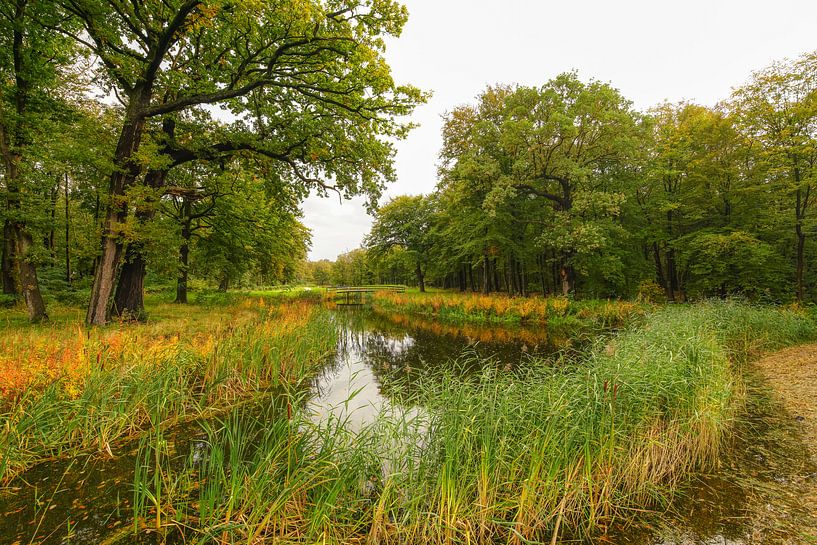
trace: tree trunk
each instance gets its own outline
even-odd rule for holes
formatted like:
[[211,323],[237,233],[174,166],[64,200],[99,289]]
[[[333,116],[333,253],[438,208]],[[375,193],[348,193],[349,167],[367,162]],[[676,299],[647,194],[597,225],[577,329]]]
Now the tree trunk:
[[497,258],[493,258],[491,268],[493,273],[494,291],[499,292],[501,288],[500,279],[497,264]]
[[184,211],[186,220],[182,225],[182,242],[179,249],[179,267],[177,279],[177,289],[176,298],[174,302],[180,304],[188,304],[187,290],[189,267],[189,256],[190,240],[192,235],[190,219],[191,205],[189,200],[185,200]]
[[150,88],[143,87],[134,92],[130,98],[126,116],[126,121],[121,131],[115,154],[115,168],[110,178],[109,191],[109,199],[104,216],[100,255],[96,268],[86,319],[87,324],[100,325],[107,323],[110,315],[109,305],[123,251],[123,243],[120,237],[120,225],[125,222],[128,210],[124,197],[126,189],[133,184],[140,171],[140,164],[133,159],[140,146],[145,123],[142,113],[150,101]]
[[512,256],[508,259],[509,263],[505,265],[505,282],[508,286],[508,295],[516,295],[516,262]]
[[483,259],[483,287],[482,292],[487,295],[490,291],[490,285],[489,262],[488,254],[484,254]]
[[58,176],[54,187],[52,187],[48,194],[50,201],[50,220],[49,229],[44,239],[44,243],[46,248],[50,254],[52,267],[56,265],[56,256],[55,229],[57,206],[60,182],[60,177]]
[[69,196],[69,183],[68,174],[66,172],[64,178],[64,188],[65,210],[65,257],[66,277],[66,281],[69,286],[72,282],[72,275],[70,257],[70,227]]
[[[124,262],[122,265],[114,297],[114,303],[111,310],[112,314],[131,320],[143,321],[147,318],[144,302],[144,283],[147,267],[147,261],[144,251],[144,244],[138,241],[132,241],[127,248]],[[150,170],[145,177],[145,184],[152,189],[157,189],[163,187],[166,177],[167,171],[159,170]],[[136,211],[137,221],[141,226],[151,221],[155,215],[155,209],[150,202]]]
[[802,227],[799,223],[796,227],[797,240],[796,257],[796,296],[798,302],[802,302],[805,296],[804,279],[805,261],[804,257],[806,236],[802,229]]
[[227,292],[227,291],[229,287],[229,278],[225,275],[220,279],[218,290],[221,292]]
[[15,254],[17,278],[18,284],[27,306],[29,321],[34,322],[40,322],[48,319],[43,298],[39,289],[36,268],[29,260],[30,254],[33,248],[33,238],[21,224],[15,224],[14,228],[15,236]]
[[562,294],[566,296],[575,290],[575,271],[571,265],[563,265],[560,269],[559,275],[560,274],[562,289]]
[[127,320],[144,321],[146,317],[144,302],[144,280],[146,272],[146,261],[142,244],[138,242],[133,242],[128,245],[116,288],[113,306],[111,311],[113,315],[121,317]]
[[659,284],[667,290],[667,296],[669,292],[667,285],[662,262],[659,247],[657,242],[653,242],[652,248],[653,252],[655,265],[656,269],[656,277]]
[[420,292],[425,292],[424,274],[421,267],[421,263],[420,265],[419,261],[416,265],[416,271],[415,271],[418,284]]
[[671,248],[666,251],[666,272],[667,278],[666,291],[668,302],[676,302],[677,288],[677,281],[675,257],[674,250]]
[[44,302],[40,292],[35,266],[30,259],[33,248],[33,239],[21,215],[22,211],[20,193],[23,186],[20,166],[23,160],[23,153],[31,143],[27,131],[23,128],[27,123],[27,111],[30,86],[26,57],[33,51],[24,36],[26,2],[19,2],[13,12],[12,52],[15,89],[13,93],[16,118],[12,135],[9,131],[4,118],[0,115],[0,152],[5,168],[4,177],[6,192],[6,203],[10,215],[12,230],[14,267],[16,274],[16,283],[25,300],[30,321],[37,322],[47,319]]
[[[30,260],[34,244],[33,237],[28,231],[24,222],[19,217],[10,221],[13,247],[10,253],[13,255],[14,271],[16,279],[16,284],[24,298],[26,304],[29,320],[33,322],[40,322],[48,319],[45,306],[39,287],[35,266]],[[22,159],[19,153],[11,151],[7,134],[4,127],[0,125],[0,143],[5,169],[6,189],[8,210],[18,217],[21,213],[20,194],[20,173],[19,166]]]
[[14,275],[14,250],[15,244],[13,227],[10,221],[6,220],[4,224],[3,233],[2,264],[2,273],[3,293],[7,295],[18,295],[18,290]]
[[145,314],[143,293],[144,279],[146,271],[146,263],[143,253],[142,245],[137,242],[131,242],[127,248],[114,295],[114,301],[111,311],[111,315],[122,317],[128,320],[142,321],[146,318]]

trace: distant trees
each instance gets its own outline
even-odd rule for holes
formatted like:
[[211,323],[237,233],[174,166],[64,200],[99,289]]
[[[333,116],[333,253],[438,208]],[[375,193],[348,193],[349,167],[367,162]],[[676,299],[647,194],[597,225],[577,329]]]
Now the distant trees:
[[[609,245],[624,196],[622,181],[627,175],[638,145],[639,117],[624,98],[609,85],[593,81],[583,84],[573,72],[559,76],[539,88],[493,88],[480,95],[478,106],[458,108],[447,118],[442,156],[442,188],[451,192],[476,191],[476,205],[491,217],[504,219],[512,224],[526,223],[519,214],[531,200],[542,201],[535,206],[540,215],[533,229],[533,246],[539,248],[558,269],[563,293],[574,291],[577,269],[587,268],[593,256],[604,251]],[[517,237],[526,230],[520,225],[508,232],[506,247],[512,290],[517,291],[522,241]],[[483,254],[483,268],[488,265],[490,245]]]
[[418,196],[402,196],[393,199],[376,210],[374,223],[364,243],[373,257],[383,258],[391,251],[398,248],[403,251],[402,257],[409,259],[415,272],[417,284],[421,292],[425,292],[425,283],[424,279],[430,251],[433,244],[431,232],[434,210],[434,202],[430,197]]
[[745,135],[756,147],[755,159],[757,172],[755,182],[765,186],[786,217],[781,222],[790,226],[795,235],[794,259],[795,263],[795,287],[797,300],[805,298],[806,244],[809,233],[814,231],[813,207],[817,188],[817,51],[803,56],[796,60],[777,63],[753,74],[749,82],[735,91],[730,104]]
[[[758,71],[724,103],[712,108],[690,103],[662,104],[641,114],[610,84],[580,81],[574,73],[562,74],[538,88],[501,86],[486,89],[473,105],[459,107],[447,115],[444,126],[438,190],[430,196],[398,197],[378,211],[367,241],[369,270],[376,272],[386,248],[398,248],[413,258],[401,267],[406,276],[422,254],[423,278],[438,286],[485,292],[500,291],[522,295],[533,292],[623,297],[654,293],[656,283],[671,302],[694,297],[740,295],[769,300],[815,300],[815,272],[806,267],[817,248],[810,238],[815,230],[814,206],[817,177],[817,52]],[[422,247],[406,236],[422,232]]]

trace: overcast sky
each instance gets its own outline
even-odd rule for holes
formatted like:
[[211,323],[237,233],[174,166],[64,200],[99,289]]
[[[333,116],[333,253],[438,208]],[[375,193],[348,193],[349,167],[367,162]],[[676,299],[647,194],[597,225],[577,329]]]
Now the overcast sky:
[[[434,93],[431,100],[416,110],[413,120],[421,125],[404,141],[398,143],[396,162],[398,181],[388,187],[382,202],[395,195],[427,193],[434,189],[443,113],[469,102],[488,85],[500,83],[539,85],[562,72],[576,69],[582,79],[596,79],[612,83],[641,110],[663,101],[691,100],[708,106],[728,97],[732,88],[743,83],[751,72],[777,60],[817,49],[817,3],[813,0],[688,0],[671,2],[659,0],[563,0],[556,2],[541,0],[404,0],[411,15],[400,39],[390,41],[386,55],[398,83],[409,83]],[[359,246],[371,223],[359,199],[339,203],[337,197],[311,198],[304,202],[304,222],[314,233],[310,259],[332,258]]]

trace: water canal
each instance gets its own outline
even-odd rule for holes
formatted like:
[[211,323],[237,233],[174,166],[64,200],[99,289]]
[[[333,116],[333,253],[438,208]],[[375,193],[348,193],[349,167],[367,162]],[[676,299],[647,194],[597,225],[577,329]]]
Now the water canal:
[[[442,370],[457,373],[475,373],[475,366],[491,365],[497,372],[509,371],[534,358],[551,358],[554,365],[562,365],[565,353],[575,357],[587,343],[535,328],[452,326],[404,316],[379,314],[368,308],[332,309],[339,331],[338,351],[311,383],[304,407],[315,421],[335,420],[354,431],[371,422],[384,410],[419,410],[400,403],[418,381],[430,380]],[[749,543],[798,543],[798,521],[814,515],[798,509],[797,497],[804,487],[817,486],[817,473],[799,446],[796,428],[789,425],[789,418],[755,380],[750,395],[749,414],[738,427],[733,447],[723,455],[722,468],[689,484],[667,517],[646,512],[639,528],[612,528],[611,542],[640,544]],[[0,544],[59,544],[140,543],[157,542],[155,535],[142,533],[135,538],[131,531],[133,516],[133,482],[139,443],[114,445],[111,455],[95,454],[38,464],[0,491]],[[206,456],[206,439],[198,423],[178,427],[165,435],[170,455],[180,462]],[[236,410],[261,414],[282,409],[270,397]]]

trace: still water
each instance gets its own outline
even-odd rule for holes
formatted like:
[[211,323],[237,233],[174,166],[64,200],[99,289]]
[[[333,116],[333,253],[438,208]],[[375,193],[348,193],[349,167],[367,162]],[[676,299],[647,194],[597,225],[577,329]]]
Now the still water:
[[[556,363],[555,354],[580,351],[585,343],[539,328],[451,326],[406,316],[378,314],[366,308],[332,310],[339,332],[338,350],[314,380],[305,408],[315,421],[336,418],[354,430],[372,421],[381,410],[404,410],[396,400],[420,380],[430,380],[441,371],[470,373],[478,361],[504,371],[524,365],[530,357],[552,357]],[[749,417],[739,426],[735,447],[723,456],[723,467],[713,475],[702,476],[688,487],[669,518],[646,515],[644,526],[622,530],[608,542],[640,544],[700,544],[800,543],[796,530],[798,518],[811,516],[797,510],[797,496],[803,486],[816,486],[814,469],[798,450],[796,432],[786,427],[787,416],[760,391],[753,394]],[[100,544],[122,536],[118,543],[138,543],[128,534],[132,515],[132,483],[138,445],[133,443],[114,446],[114,458],[97,454],[39,464],[0,492],[0,544]],[[173,452],[183,458],[203,447],[199,427],[196,423],[177,428],[169,434]],[[758,517],[766,526],[758,527]]]

